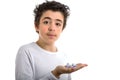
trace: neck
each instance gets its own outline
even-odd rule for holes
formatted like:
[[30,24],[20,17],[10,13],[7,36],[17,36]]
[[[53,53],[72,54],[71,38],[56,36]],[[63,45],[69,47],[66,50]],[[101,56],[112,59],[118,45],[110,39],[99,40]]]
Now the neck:
[[56,52],[57,50],[57,49],[54,44],[48,44],[39,40],[35,42],[38,44],[36,45],[38,45],[42,48],[48,51],[52,52]]

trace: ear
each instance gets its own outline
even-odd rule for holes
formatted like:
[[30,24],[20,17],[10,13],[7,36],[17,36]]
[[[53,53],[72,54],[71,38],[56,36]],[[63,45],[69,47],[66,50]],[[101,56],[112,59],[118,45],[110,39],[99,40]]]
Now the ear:
[[39,26],[35,23],[34,22],[35,29],[38,34],[39,32]]

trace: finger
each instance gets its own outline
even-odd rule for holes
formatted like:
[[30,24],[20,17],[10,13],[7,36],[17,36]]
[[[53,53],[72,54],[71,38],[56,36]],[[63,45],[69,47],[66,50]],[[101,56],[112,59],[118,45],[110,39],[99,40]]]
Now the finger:
[[78,70],[83,68],[84,67],[89,66],[86,64],[78,63],[80,64],[76,64],[76,68],[74,69]]
[[75,65],[82,66],[87,66],[87,64],[79,63]]
[[70,73],[74,71],[72,67],[68,66],[67,68],[65,65],[63,69],[64,73]]

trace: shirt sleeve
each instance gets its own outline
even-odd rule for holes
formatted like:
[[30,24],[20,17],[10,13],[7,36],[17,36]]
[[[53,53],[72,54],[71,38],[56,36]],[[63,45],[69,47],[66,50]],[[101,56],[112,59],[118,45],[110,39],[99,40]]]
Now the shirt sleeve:
[[[35,74],[33,62],[31,55],[30,57],[29,51],[25,50],[27,49],[21,48],[18,50],[18,52],[16,56],[15,69],[15,80],[35,80]],[[38,80],[60,80],[54,76],[50,71],[49,73],[48,73]]]
[[40,79],[38,80],[60,80],[54,76],[50,71],[49,73],[44,76]]

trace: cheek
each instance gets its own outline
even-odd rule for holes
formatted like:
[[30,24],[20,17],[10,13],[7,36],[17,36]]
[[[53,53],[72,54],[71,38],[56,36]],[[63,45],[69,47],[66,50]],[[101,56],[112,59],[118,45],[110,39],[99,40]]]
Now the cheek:
[[59,30],[56,32],[60,35],[62,31],[63,30]]
[[62,28],[61,27],[58,31],[60,34],[62,32]]
[[43,26],[45,27],[41,27],[41,31],[43,32],[47,32],[48,30],[47,26]]

